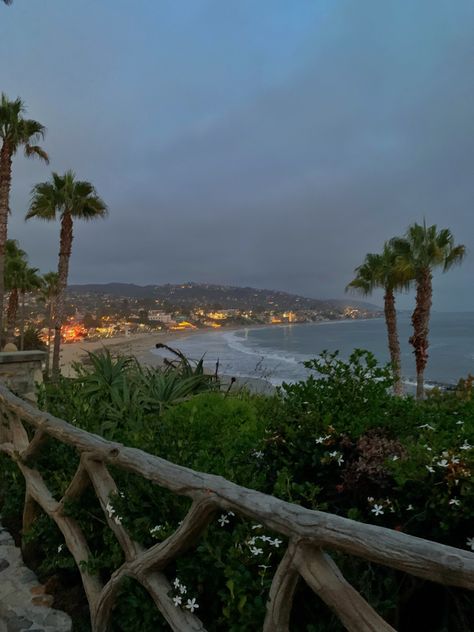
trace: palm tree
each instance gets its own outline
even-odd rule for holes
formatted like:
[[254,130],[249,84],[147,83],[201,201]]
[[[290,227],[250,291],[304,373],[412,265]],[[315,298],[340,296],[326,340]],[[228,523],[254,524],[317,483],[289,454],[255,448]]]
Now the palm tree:
[[21,284],[21,279],[27,266],[26,253],[18,247],[18,242],[14,240],[7,240],[5,252],[5,274],[4,283],[9,295],[7,310],[7,335],[6,337],[8,341],[13,341],[19,302],[19,288]]
[[394,393],[400,396],[403,391],[401,376],[400,347],[397,326],[397,316],[395,302],[395,291],[409,288],[410,278],[396,267],[396,254],[390,246],[386,243],[381,254],[367,254],[362,265],[355,269],[356,277],[346,286],[346,291],[352,289],[360,292],[365,295],[370,295],[376,287],[384,289],[384,312],[387,330],[389,351],[394,377]]
[[52,369],[53,378],[57,379],[59,375],[59,358],[61,339],[61,329],[64,312],[65,293],[67,287],[69,263],[73,238],[73,219],[92,220],[106,216],[107,212],[106,204],[97,194],[92,184],[86,181],[76,180],[75,175],[71,170],[62,175],[53,173],[50,181],[37,184],[32,191],[32,198],[26,219],[35,217],[47,221],[54,221],[58,213],[61,222],[59,259],[58,264],[59,291],[56,303],[54,330],[55,328]]
[[428,357],[429,335],[429,323],[432,300],[432,272],[433,268],[442,266],[444,272],[456,264],[460,264],[465,254],[465,245],[454,245],[454,237],[449,229],[438,230],[436,225],[428,226],[423,221],[423,226],[415,223],[409,227],[403,238],[395,238],[390,241],[391,246],[397,254],[397,266],[401,273],[412,277],[416,283],[416,306],[412,315],[413,334],[408,341],[413,347],[416,361],[417,381],[417,399],[424,399],[424,373]]
[[59,277],[57,272],[48,272],[43,275],[43,280],[41,288],[41,300],[47,305],[47,324],[48,328],[47,341],[47,355],[45,371],[47,377],[49,376],[51,341],[51,335],[53,323],[53,315],[58,294],[59,294]]
[[25,266],[19,280],[19,288],[21,301],[20,302],[20,327],[19,325],[20,333],[20,350],[23,350],[24,346],[25,316],[25,297],[26,293],[32,292],[41,288],[42,283],[42,279],[38,274],[38,268],[32,268],[28,266]]
[[3,319],[5,251],[7,237],[7,230],[12,172],[12,159],[20,147],[24,147],[24,152],[27,157],[32,157],[36,156],[48,162],[48,157],[44,150],[36,144],[44,136],[45,128],[38,121],[22,118],[25,108],[23,102],[18,98],[12,101],[8,99],[6,95],[2,93],[0,100],[0,137],[1,141],[0,156],[0,332],[2,331]]

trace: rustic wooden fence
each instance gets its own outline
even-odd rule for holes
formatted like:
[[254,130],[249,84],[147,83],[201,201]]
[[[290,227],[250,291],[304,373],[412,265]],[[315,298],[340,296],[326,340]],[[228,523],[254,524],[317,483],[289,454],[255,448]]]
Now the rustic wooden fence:
[[[111,442],[73,426],[26,403],[0,384],[0,450],[14,460],[25,478],[26,488],[23,522],[26,530],[35,517],[37,505],[57,524],[78,567],[89,604],[93,632],[104,632],[108,627],[121,580],[128,576],[142,583],[173,631],[206,630],[198,617],[189,611],[175,606],[170,596],[171,586],[165,572],[169,563],[196,543],[201,534],[219,511],[232,511],[253,520],[288,538],[288,547],[275,573],[268,598],[263,632],[288,632],[294,591],[301,576],[315,593],[335,612],[350,632],[385,632],[394,631],[344,578],[334,562],[324,549],[329,548],[402,571],[427,580],[474,590],[474,553],[436,543],[377,526],[361,523],[327,513],[307,509],[232,483],[220,477],[193,471],[142,451]],[[147,549],[136,543],[107,509],[111,496],[119,492],[108,469],[109,464],[150,480],[155,484],[192,500],[192,504],[183,522],[169,538]],[[103,510],[106,521],[124,551],[125,561],[112,575],[105,585],[82,564],[90,559],[90,552],[86,539],[77,522],[64,512],[65,502],[78,499],[91,484]],[[81,462],[63,497],[59,500],[54,498],[34,463],[47,436],[77,449]]]

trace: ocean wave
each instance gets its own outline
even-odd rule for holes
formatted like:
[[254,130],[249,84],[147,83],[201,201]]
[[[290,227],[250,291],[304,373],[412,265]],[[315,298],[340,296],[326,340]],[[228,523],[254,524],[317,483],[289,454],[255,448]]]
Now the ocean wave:
[[[424,382],[424,389],[431,390],[436,388],[447,389],[452,388],[456,384],[453,382],[444,382],[430,381],[428,380]],[[404,385],[416,388],[417,386],[417,381],[413,378],[411,379],[402,379],[402,382]]]
[[226,332],[223,336],[228,346],[235,351],[260,358],[273,360],[279,362],[283,362],[294,365],[299,365],[307,358],[303,356],[299,358],[288,355],[283,355],[280,353],[272,351],[269,352],[261,348],[251,348],[239,341],[236,332]]

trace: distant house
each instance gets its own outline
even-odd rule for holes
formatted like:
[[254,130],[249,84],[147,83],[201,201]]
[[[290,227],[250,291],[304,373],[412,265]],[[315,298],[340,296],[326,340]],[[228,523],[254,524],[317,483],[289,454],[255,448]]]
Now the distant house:
[[167,324],[171,323],[172,319],[172,315],[161,310],[148,310],[148,320],[154,322],[161,322]]

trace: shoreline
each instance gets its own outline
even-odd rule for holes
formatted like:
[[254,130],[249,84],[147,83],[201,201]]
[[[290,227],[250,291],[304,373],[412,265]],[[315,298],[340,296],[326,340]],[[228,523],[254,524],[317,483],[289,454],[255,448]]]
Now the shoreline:
[[[211,327],[185,331],[159,331],[151,333],[141,333],[128,336],[118,336],[100,340],[76,342],[63,345],[61,349],[60,367],[62,375],[66,377],[72,377],[76,376],[74,365],[86,359],[88,352],[95,352],[107,349],[114,354],[134,357],[140,364],[154,368],[158,368],[164,365],[164,357],[154,352],[155,344],[160,343],[179,348],[179,342],[193,336],[214,333],[223,334],[236,331],[270,329],[286,327],[308,325],[320,325],[377,320],[381,318],[373,318],[330,320],[320,321],[312,323],[292,323],[236,325],[216,329]],[[263,377],[240,375],[236,374],[235,377],[240,385],[246,385],[261,392],[261,384],[264,389],[274,391],[276,385]],[[425,389],[430,390],[437,388],[444,390],[454,390],[457,380],[448,381],[425,379]],[[416,379],[411,376],[406,376],[402,379],[407,392],[411,392],[416,384]],[[233,376],[229,375],[220,376],[229,380]]]
[[73,365],[84,360],[89,352],[95,352],[108,349],[114,353],[133,356],[142,364],[154,367],[162,366],[163,358],[151,351],[157,342],[167,344],[200,334],[219,333],[247,330],[269,329],[296,326],[329,324],[343,322],[352,322],[374,320],[381,317],[372,318],[324,320],[315,322],[236,325],[215,329],[211,327],[186,331],[160,331],[151,333],[135,334],[128,336],[119,336],[91,341],[86,340],[62,345],[61,350],[60,363],[61,373],[66,377],[71,377],[75,375]]
[[153,366],[159,366],[163,363],[158,355],[151,353],[151,350],[157,342],[168,344],[171,340],[183,338],[189,335],[193,335],[196,331],[186,332],[161,332],[112,337],[100,340],[90,341],[85,340],[80,342],[71,343],[62,345],[61,350],[60,363],[61,373],[66,377],[71,377],[75,375],[73,365],[84,360],[89,352],[95,352],[107,349],[114,353],[133,356],[141,363]]

